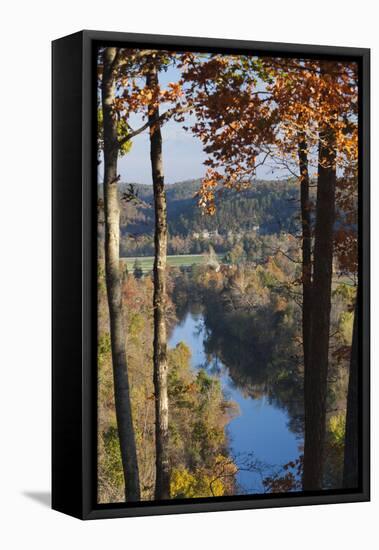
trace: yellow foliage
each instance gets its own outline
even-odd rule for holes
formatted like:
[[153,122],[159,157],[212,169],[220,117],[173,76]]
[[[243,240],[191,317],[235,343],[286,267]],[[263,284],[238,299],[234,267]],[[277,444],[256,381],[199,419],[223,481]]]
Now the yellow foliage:
[[350,345],[352,341],[353,324],[354,318],[354,312],[344,312],[340,314],[339,324],[339,328],[342,339],[345,344]]
[[172,498],[186,498],[219,496],[223,496],[225,489],[222,480],[217,478],[213,478],[202,469],[197,469],[195,474],[191,474],[186,468],[181,468],[172,470],[170,485],[170,493]]
[[331,417],[329,421],[329,431],[332,438],[333,443],[339,446],[343,446],[345,438],[345,413],[341,413]]

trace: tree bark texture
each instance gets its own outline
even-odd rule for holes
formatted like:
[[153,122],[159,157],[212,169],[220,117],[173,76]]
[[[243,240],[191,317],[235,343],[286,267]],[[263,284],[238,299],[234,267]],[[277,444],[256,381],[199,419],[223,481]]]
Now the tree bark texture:
[[105,252],[105,261],[106,283],[109,311],[111,344],[113,371],[116,414],[122,462],[125,481],[125,500],[130,501],[136,501],[140,499],[140,493],[139,474],[131,404],[125,342],[125,330],[122,307],[121,278],[119,252],[120,217],[118,193],[118,183],[117,164],[118,154],[117,121],[113,112],[114,94],[114,65],[117,49],[109,47],[104,49],[103,62],[102,101],[104,132],[104,182]]
[[298,156],[300,175],[300,191],[301,213],[302,241],[302,283],[303,293],[302,316],[302,331],[303,345],[304,367],[304,384],[306,382],[309,365],[309,356],[311,333],[311,309],[312,279],[311,222],[311,214],[309,192],[309,185],[308,154],[306,136],[302,133],[298,137]]
[[[166,272],[167,250],[167,211],[164,181],[162,150],[161,124],[159,120],[159,106],[153,100],[148,109],[148,113],[150,140],[150,153],[154,196],[155,216],[155,255],[153,272],[154,276],[154,293],[153,297],[154,319],[154,334],[153,351],[155,406],[156,468],[156,477],[155,496],[157,500],[168,499],[170,495],[170,468],[168,444],[168,401],[167,378],[168,370],[167,347],[166,310]],[[147,76],[147,86],[153,89],[158,86],[158,71],[153,62]]]
[[335,134],[329,123],[323,123],[319,130],[318,179],[316,207],[315,239],[314,246],[314,263],[312,293],[312,322],[309,365],[307,380],[305,387],[305,420],[304,463],[303,484],[304,490],[318,490],[322,488],[324,459],[328,362],[332,279],[333,273],[333,236],[335,216],[336,158],[336,139]]

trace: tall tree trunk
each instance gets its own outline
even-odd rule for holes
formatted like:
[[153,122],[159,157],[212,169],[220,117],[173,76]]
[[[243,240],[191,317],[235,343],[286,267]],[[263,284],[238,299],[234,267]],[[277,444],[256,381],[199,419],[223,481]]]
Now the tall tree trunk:
[[[310,184],[308,161],[308,151],[305,133],[302,132],[298,134],[298,157],[300,177],[300,195],[301,217],[302,239],[302,288],[303,292],[302,313],[302,328],[303,350],[304,376],[304,388],[303,392],[304,400],[304,407],[311,397],[312,390],[309,371],[311,335],[312,307],[312,281],[311,218],[309,192],[309,182]],[[304,434],[308,429],[306,422],[304,422]]]
[[310,184],[308,165],[308,151],[306,137],[304,133],[298,134],[298,155],[300,175],[300,191],[301,213],[302,241],[302,286],[303,290],[302,321],[303,352],[304,360],[304,379],[306,385],[309,362],[309,356],[311,333],[311,303],[312,281],[311,235],[311,215],[309,193],[309,182]]
[[[154,316],[154,335],[153,352],[154,374],[155,408],[156,466],[156,475],[155,498],[159,500],[170,498],[170,469],[168,447],[168,401],[167,378],[168,365],[167,356],[167,336],[165,310],[166,306],[166,271],[167,249],[167,212],[165,191],[162,152],[162,139],[159,119],[159,105],[153,100],[148,109],[148,118],[150,125],[150,155],[151,161],[155,211],[155,249],[154,272],[154,294],[153,298]],[[156,67],[153,63],[147,76],[147,86],[152,89],[158,87],[158,72]]]
[[344,487],[350,489],[358,487],[359,469],[359,460],[358,451],[359,447],[358,434],[358,315],[359,287],[358,289],[355,308],[351,354],[347,401],[346,424],[344,458],[344,466],[343,483]]
[[114,65],[117,48],[105,48],[103,59],[102,101],[104,132],[104,204],[105,226],[105,260],[106,282],[109,312],[116,415],[125,483],[125,499],[129,501],[135,501],[140,499],[139,475],[131,406],[127,363],[125,345],[125,329],[122,308],[121,280],[119,252],[120,216],[119,210],[117,162],[118,154],[117,122],[113,112],[114,94]]
[[[307,394],[304,406],[305,412],[305,426],[303,486],[305,490],[318,490],[322,488],[326,411],[327,383],[328,368],[331,294],[333,267],[333,229],[335,218],[336,158],[336,139],[335,134],[331,126],[326,123],[320,128],[319,135],[318,180],[316,210],[313,286],[312,293],[312,322],[309,365],[307,380]],[[322,71],[324,62],[321,62]]]

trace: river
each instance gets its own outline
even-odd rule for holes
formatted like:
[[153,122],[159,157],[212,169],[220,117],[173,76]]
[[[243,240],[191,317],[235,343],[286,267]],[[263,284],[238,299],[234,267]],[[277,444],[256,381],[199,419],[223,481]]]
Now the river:
[[[228,365],[222,364],[216,356],[210,356],[205,351],[204,345],[207,337],[207,329],[202,310],[188,311],[172,330],[168,345],[172,348],[182,341],[191,349],[191,367],[195,371],[202,367],[219,377],[225,396],[238,404],[240,413],[228,423],[227,430],[230,452],[238,465],[244,463],[252,457],[266,466],[267,470],[276,468],[296,459],[300,455],[299,447],[303,441],[289,429],[289,416],[284,408],[279,408],[269,399],[268,395],[260,393],[259,397],[252,397],[242,388],[237,388],[229,374]],[[241,494],[254,494],[263,492],[262,474],[256,471],[239,470],[237,476],[238,489]]]

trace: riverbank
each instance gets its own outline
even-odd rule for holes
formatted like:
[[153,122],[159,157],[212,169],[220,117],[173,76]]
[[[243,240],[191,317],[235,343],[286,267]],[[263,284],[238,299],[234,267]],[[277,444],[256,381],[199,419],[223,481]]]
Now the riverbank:
[[263,481],[267,475],[282,468],[286,464],[299,458],[302,440],[290,430],[288,413],[274,404],[268,393],[264,393],[257,397],[253,397],[248,386],[243,387],[237,386],[231,377],[227,364],[224,364],[216,354],[207,352],[207,341],[209,337],[209,333],[203,311],[199,303],[186,311],[182,318],[173,329],[169,341],[169,347],[174,348],[181,342],[187,346],[191,353],[191,367],[195,373],[202,369],[219,379],[224,394],[226,398],[236,404],[236,413],[226,427],[230,455],[238,469],[237,480],[239,494],[253,494],[265,492],[265,487]]

